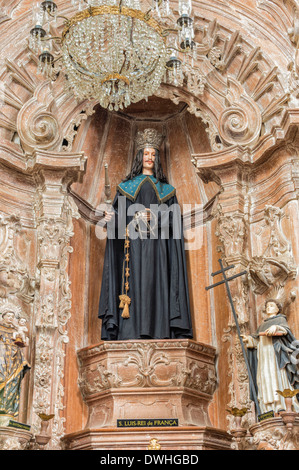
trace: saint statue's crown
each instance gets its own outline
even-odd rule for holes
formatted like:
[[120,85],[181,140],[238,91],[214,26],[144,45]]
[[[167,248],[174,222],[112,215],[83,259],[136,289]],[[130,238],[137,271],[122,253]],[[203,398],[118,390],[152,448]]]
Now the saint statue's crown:
[[153,129],[146,129],[143,131],[138,131],[135,138],[136,150],[136,152],[147,147],[152,148],[159,150],[162,142],[163,137],[157,130]]

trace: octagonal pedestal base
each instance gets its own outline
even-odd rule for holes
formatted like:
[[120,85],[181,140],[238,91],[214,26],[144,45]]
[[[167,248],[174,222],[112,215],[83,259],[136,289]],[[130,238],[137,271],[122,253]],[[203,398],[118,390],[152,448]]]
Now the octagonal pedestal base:
[[[78,356],[80,367],[79,384],[83,398],[88,407],[88,419],[85,430],[65,436],[63,440],[66,447],[72,449],[147,449],[150,439],[157,438],[164,449],[229,449],[231,437],[225,432],[212,428],[208,412],[208,407],[216,387],[215,351],[213,347],[190,340],[138,340],[106,342],[80,350]],[[168,420],[178,419],[178,427],[165,428],[131,427],[121,428],[117,427],[118,420],[145,420]]]

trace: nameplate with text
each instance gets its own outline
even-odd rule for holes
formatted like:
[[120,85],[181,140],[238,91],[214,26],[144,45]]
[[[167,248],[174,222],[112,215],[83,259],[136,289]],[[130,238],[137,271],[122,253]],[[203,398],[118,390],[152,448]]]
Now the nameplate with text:
[[139,427],[177,427],[178,425],[178,419],[134,419],[136,420],[130,419],[118,419],[117,422],[117,426],[118,428]]
[[31,427],[32,426],[22,423],[12,420],[10,420],[8,426],[9,427],[20,429],[28,431],[30,431]]
[[259,422],[263,421],[267,419],[274,418],[274,411],[272,410],[270,411],[269,411],[260,415],[258,415],[258,420]]

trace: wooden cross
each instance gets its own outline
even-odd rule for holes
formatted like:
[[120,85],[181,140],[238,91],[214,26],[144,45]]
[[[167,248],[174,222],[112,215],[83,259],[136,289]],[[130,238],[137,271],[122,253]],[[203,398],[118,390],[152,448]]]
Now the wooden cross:
[[232,310],[237,330],[238,335],[241,345],[243,355],[247,369],[249,380],[250,389],[255,403],[257,414],[260,415],[261,413],[257,396],[256,388],[253,379],[250,366],[248,360],[247,354],[242,337],[238,321],[237,315],[235,310],[229,285],[229,281],[248,273],[244,271],[237,274],[228,278],[227,278],[225,272],[235,267],[234,265],[229,266],[224,269],[221,258],[219,261],[221,268],[220,270],[212,274],[213,277],[219,274],[223,275],[224,280],[221,281],[207,287],[204,289],[208,290],[225,283],[227,292]]

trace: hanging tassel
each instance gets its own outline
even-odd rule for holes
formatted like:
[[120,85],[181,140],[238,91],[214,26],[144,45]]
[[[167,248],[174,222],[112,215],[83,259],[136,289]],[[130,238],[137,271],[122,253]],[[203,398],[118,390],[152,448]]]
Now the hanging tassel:
[[129,309],[129,307],[127,303],[126,302],[124,309],[123,308],[122,318],[130,318]]
[[121,316],[124,318],[130,318],[129,310],[129,306],[131,302],[131,299],[125,294],[123,294],[119,296],[120,301],[121,300],[120,304],[120,308],[123,308],[123,311]]
[[130,273],[129,262],[130,258],[129,251],[130,246],[128,226],[125,233],[126,237],[124,245],[125,255],[124,253],[123,275],[122,288],[122,292],[126,291],[119,296],[120,303],[118,308],[123,309],[122,318],[130,318],[129,310],[129,306],[131,303],[131,299],[127,294],[129,290],[129,281]]

